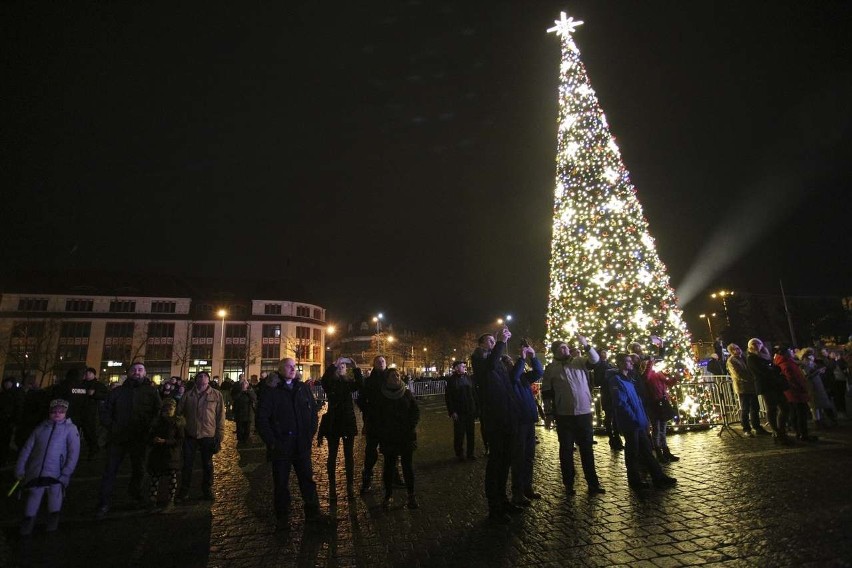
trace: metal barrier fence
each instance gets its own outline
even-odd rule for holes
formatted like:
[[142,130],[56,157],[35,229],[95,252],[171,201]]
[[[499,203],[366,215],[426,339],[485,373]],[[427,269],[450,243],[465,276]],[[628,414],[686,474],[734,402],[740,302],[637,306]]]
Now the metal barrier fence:
[[[731,424],[739,422],[740,410],[739,400],[733,389],[731,377],[727,375],[704,375],[696,380],[679,382],[677,387],[668,389],[672,403],[678,415],[672,419],[670,429],[674,431],[704,428],[712,426],[721,426],[719,435],[726,431],[738,435],[739,433],[730,428]],[[445,395],[446,380],[411,381],[407,386],[417,398]],[[593,412],[596,429],[600,430],[604,427],[603,412],[599,388],[595,387],[592,392],[594,404]],[[311,387],[317,402],[326,402],[327,396],[318,381]],[[761,417],[766,416],[762,398],[760,402]],[[353,398],[357,399],[357,393],[353,393]]]

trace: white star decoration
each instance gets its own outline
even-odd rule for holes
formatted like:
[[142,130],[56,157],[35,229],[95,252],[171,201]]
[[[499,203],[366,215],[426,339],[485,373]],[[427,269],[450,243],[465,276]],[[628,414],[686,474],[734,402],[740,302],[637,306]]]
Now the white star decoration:
[[583,245],[583,246],[589,253],[593,253],[597,250],[601,248],[604,244],[597,238],[593,236],[587,239]]
[[606,203],[605,208],[614,213],[620,213],[625,209],[626,203],[618,199],[613,195],[612,198]]
[[583,24],[583,21],[575,21],[572,16],[569,18],[565,12],[560,12],[560,19],[554,21],[555,26],[546,30],[549,33],[554,32],[558,35],[564,37],[570,37],[578,26]]

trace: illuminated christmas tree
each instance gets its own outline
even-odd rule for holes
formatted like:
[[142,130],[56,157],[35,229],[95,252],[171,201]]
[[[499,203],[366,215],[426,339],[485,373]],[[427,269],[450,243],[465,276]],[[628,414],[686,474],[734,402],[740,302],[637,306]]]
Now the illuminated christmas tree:
[[632,341],[637,341],[647,346],[649,336],[656,335],[665,340],[667,353],[663,367],[665,372],[680,374],[693,368],[689,335],[664,265],[658,255],[634,187],[594,91],[591,86],[572,35],[581,22],[567,18],[564,11],[549,32],[555,32],[561,39],[562,57],[560,71],[557,157],[548,315],[548,341],[568,339],[577,332],[587,336],[594,345],[624,352]]

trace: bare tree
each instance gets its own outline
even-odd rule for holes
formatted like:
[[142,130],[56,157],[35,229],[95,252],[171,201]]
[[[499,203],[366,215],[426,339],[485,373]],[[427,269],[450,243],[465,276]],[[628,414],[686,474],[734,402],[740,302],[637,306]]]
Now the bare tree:
[[20,370],[22,379],[33,374],[39,387],[44,386],[45,379],[54,375],[59,363],[59,339],[62,320],[55,317],[47,319],[28,319],[16,322],[4,337],[0,337],[0,351],[7,363],[11,361],[16,368]]
[[173,359],[174,363],[180,365],[180,377],[185,378],[192,356],[192,337],[194,321],[190,321],[187,325],[184,333],[175,341],[173,351]]

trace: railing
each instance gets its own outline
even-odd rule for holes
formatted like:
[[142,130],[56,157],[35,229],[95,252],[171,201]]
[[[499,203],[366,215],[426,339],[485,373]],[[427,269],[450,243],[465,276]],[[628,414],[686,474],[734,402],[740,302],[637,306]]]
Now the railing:
[[[722,426],[723,432],[730,424],[739,422],[740,408],[739,400],[734,392],[730,375],[704,375],[695,380],[682,381],[676,386],[669,389],[669,396],[678,415],[671,421],[673,431],[706,428],[712,426]],[[408,387],[417,398],[431,397],[445,394],[446,380],[429,380],[408,382]],[[592,391],[594,406],[593,411],[596,430],[603,428],[603,412],[599,388],[595,387]],[[319,382],[311,386],[317,402],[325,402],[327,398]],[[763,401],[761,397],[761,415],[765,416]],[[357,398],[357,393],[353,393],[353,398]]]

